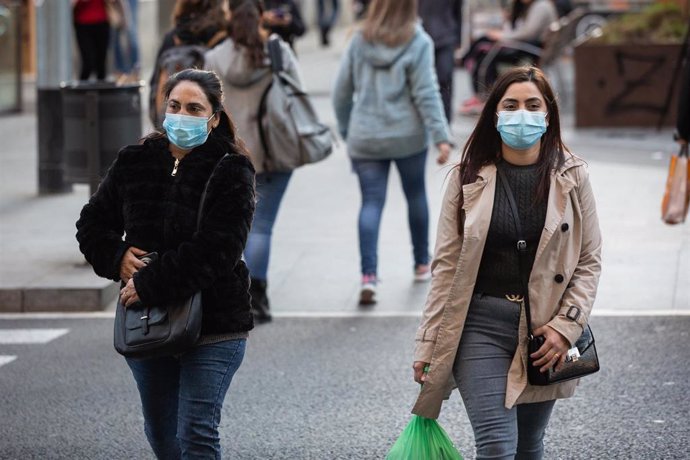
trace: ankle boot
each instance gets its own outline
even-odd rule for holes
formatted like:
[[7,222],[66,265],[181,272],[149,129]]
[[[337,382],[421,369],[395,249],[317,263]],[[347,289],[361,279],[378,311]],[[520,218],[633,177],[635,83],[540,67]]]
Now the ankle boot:
[[267,295],[267,281],[251,278],[249,292],[251,296],[251,312],[254,317],[254,320],[258,323],[263,323],[270,322],[272,319],[269,302]]

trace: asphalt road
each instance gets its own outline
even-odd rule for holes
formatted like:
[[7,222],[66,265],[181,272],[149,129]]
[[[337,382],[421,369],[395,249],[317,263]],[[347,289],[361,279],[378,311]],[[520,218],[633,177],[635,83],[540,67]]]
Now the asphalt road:
[[[350,318],[280,318],[272,324],[259,327],[252,333],[245,361],[234,379],[222,414],[221,433],[225,459],[382,459],[410,418],[409,409],[418,389],[411,379],[412,340],[418,320],[412,317],[354,317]],[[0,339],[5,329],[66,328],[69,332],[45,344],[0,344],[0,355],[17,357],[0,368],[0,459],[152,459],[143,432],[137,391],[125,362],[111,349],[111,319],[25,320],[0,320]],[[690,316],[674,317],[597,317],[592,320],[603,370],[582,381],[576,397],[557,403],[547,436],[546,459],[688,459],[690,446],[688,382],[690,377],[687,355]],[[456,392],[445,405],[440,421],[466,458],[473,458],[473,438],[459,396]]]

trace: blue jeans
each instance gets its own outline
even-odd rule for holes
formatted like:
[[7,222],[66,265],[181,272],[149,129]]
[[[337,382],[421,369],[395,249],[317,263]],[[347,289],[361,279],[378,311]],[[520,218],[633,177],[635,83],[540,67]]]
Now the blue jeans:
[[180,356],[137,360],[128,358],[127,362],[132,372],[140,394],[147,438],[157,458],[167,460],[201,458],[221,459],[221,455],[218,428],[220,422],[222,405],[232,379],[243,360],[247,339],[238,339],[195,347]]
[[501,459],[540,460],[543,456],[543,438],[555,401],[516,405],[509,409],[504,407],[508,371],[518,344],[518,329],[520,317],[520,306],[505,299],[476,294],[472,298],[456,356],[453,371],[456,383],[460,391],[475,437],[476,459]]
[[256,175],[256,181],[257,203],[252,225],[244,252],[244,256],[252,278],[260,280],[266,280],[267,276],[270,253],[272,230],[275,223],[281,202],[293,172],[282,172],[280,173],[260,173]]
[[[125,0],[130,13],[131,21],[127,23],[126,30],[120,31],[113,29],[114,63],[116,70],[121,73],[129,73],[139,70],[139,58],[137,22],[137,14],[138,0]],[[125,43],[122,44],[123,38]]]
[[428,207],[425,186],[425,166],[427,153],[427,149],[406,158],[377,160],[352,159],[353,169],[358,175],[362,199],[362,203],[359,215],[359,239],[362,274],[377,274],[377,248],[380,223],[386,197],[388,177],[391,163],[395,163],[399,173],[408,208],[408,223],[411,234],[414,261],[415,265],[429,264],[428,243],[428,228],[429,224]]

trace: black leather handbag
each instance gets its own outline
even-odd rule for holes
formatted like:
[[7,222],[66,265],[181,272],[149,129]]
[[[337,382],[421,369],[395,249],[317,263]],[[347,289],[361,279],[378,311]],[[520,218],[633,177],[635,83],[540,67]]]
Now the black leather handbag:
[[544,344],[544,336],[534,336],[532,331],[530,307],[528,291],[528,275],[524,261],[527,248],[526,242],[522,236],[522,229],[515,199],[504,172],[497,168],[497,173],[511,207],[511,211],[518,234],[517,248],[519,259],[519,270],[523,292],[523,301],[528,329],[528,367],[527,371],[529,384],[533,385],[544,386],[582,377],[599,371],[600,367],[593,334],[589,325],[585,326],[582,334],[568,353],[566,361],[557,372],[553,367],[543,373],[539,371],[540,367],[533,366],[533,360],[529,355],[538,350]]
[[[141,302],[137,302],[125,308],[118,297],[114,327],[114,346],[117,352],[126,357],[142,359],[179,354],[194,346],[200,336],[202,320],[202,296],[200,290],[188,298],[178,299],[159,305],[146,305]],[[213,175],[213,171],[206,184],[201,197],[197,217],[197,231],[200,226],[203,208],[209,183]],[[150,263],[158,257],[158,253],[150,253],[140,257]]]
[[[543,373],[539,371],[539,367],[531,366],[532,359],[529,358],[530,364],[528,370],[528,379],[531,385],[548,385],[582,377],[599,371],[599,362],[595,345],[594,337],[590,327],[586,325],[582,334],[575,343],[574,347],[578,349],[579,357],[566,361],[557,372],[552,368]],[[538,350],[544,342],[543,336],[533,336],[530,329],[530,339],[528,345],[528,353],[530,354]]]
[[[125,308],[118,299],[116,310],[114,333],[114,346],[117,352],[127,357],[143,359],[178,354],[192,347],[199,339],[201,328],[202,313],[201,292],[199,291],[187,298],[174,300],[163,305],[146,305],[141,302],[137,302]],[[150,253],[140,258],[152,261],[157,258],[157,253]]]

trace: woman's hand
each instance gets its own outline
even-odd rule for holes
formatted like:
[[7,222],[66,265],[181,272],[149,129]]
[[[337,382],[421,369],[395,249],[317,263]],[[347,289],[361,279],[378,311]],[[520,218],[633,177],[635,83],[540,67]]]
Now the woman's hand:
[[414,375],[414,381],[422,385],[426,379],[427,374],[424,369],[428,367],[429,363],[420,361],[415,361],[413,365]]
[[273,10],[268,10],[263,13],[262,18],[265,25],[272,26],[288,26],[292,21],[292,16],[288,13],[284,13],[280,15]]
[[445,164],[448,160],[450,156],[451,150],[451,144],[447,142],[441,142],[437,144],[438,153],[437,162],[440,166],[441,165]]
[[121,289],[120,293],[121,303],[126,307],[128,307],[134,303],[141,300],[138,295],[134,284],[133,279],[130,278],[125,287]]
[[535,360],[533,366],[541,366],[540,372],[547,372],[549,368],[554,367],[557,371],[565,361],[570,346],[568,340],[562,335],[554,329],[547,325],[534,329],[533,334],[536,336],[544,336],[544,343],[538,350],[529,356]]
[[134,273],[146,265],[143,261],[140,260],[136,257],[146,254],[148,252],[132,246],[127,249],[121,260],[120,273],[120,279],[126,283],[130,281]]

